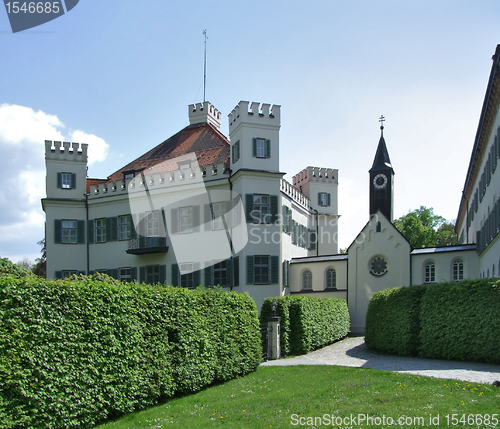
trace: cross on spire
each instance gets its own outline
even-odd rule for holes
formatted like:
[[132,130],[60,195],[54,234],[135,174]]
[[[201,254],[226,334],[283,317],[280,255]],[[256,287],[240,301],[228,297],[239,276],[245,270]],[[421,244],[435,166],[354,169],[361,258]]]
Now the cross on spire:
[[384,128],[383,123],[385,120],[385,118],[382,114],[379,119],[380,124],[381,122],[381,127],[380,127],[382,131]]

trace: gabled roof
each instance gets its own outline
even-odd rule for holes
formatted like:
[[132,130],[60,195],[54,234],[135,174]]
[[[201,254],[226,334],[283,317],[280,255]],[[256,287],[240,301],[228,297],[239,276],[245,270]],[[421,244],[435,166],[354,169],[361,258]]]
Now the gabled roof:
[[109,176],[108,179],[114,181],[123,179],[125,172],[139,171],[153,167],[166,161],[181,157],[192,152],[196,153],[198,165],[203,166],[213,164],[224,163],[228,164],[230,153],[230,142],[222,133],[209,123],[200,123],[202,124],[189,125],[171,137],[133,161],[126,165]]
[[394,170],[392,169],[392,165],[389,156],[385,141],[382,132],[379,142],[378,146],[372,167],[368,172],[379,171],[390,169],[394,175]]

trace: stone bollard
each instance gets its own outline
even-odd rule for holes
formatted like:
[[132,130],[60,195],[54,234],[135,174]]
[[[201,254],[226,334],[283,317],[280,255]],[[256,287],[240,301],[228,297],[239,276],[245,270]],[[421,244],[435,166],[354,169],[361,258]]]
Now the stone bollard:
[[267,319],[268,325],[268,353],[269,359],[273,360],[275,359],[279,359],[281,355],[280,346],[280,325],[281,317],[277,316],[272,316]]

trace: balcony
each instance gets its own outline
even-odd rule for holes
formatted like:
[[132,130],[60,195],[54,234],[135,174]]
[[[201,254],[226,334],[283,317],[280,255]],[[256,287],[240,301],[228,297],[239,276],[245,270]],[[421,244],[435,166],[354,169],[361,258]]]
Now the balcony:
[[139,237],[130,239],[128,242],[128,248],[125,253],[139,255],[144,254],[163,253],[167,253],[169,248],[167,245],[166,237],[149,237],[139,236]]

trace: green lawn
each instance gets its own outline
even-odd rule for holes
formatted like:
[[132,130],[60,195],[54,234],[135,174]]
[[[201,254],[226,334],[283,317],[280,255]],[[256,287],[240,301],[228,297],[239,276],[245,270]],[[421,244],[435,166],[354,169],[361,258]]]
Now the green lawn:
[[[500,427],[498,423],[494,425],[500,411],[500,388],[487,385],[368,369],[328,366],[292,366],[288,367],[259,367],[256,372],[220,385],[210,387],[191,395],[175,398],[150,409],[128,415],[117,421],[101,425],[99,429],[120,429],[201,428],[264,428],[323,427],[386,428],[390,418],[396,420],[403,415],[408,419],[407,424],[392,426],[398,428],[431,427],[470,428]],[[480,418],[472,415],[490,415],[490,424],[485,424]],[[372,419],[368,422],[359,421],[359,414]],[[472,424],[473,420],[477,419],[477,424]]]

